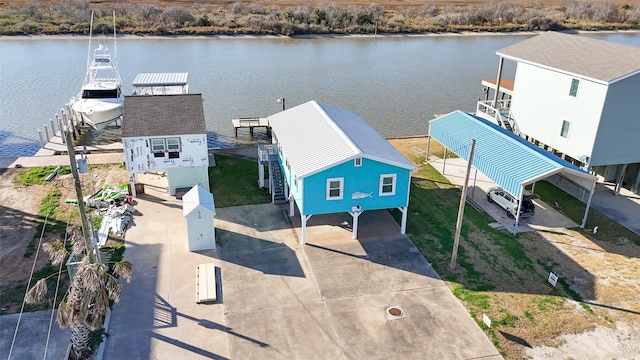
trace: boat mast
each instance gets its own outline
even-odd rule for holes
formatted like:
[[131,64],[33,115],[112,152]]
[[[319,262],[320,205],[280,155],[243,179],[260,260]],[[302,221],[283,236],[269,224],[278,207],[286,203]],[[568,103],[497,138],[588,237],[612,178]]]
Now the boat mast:
[[117,67],[118,62],[117,61],[117,53],[118,55],[117,48],[117,44],[116,27],[116,23],[115,10],[113,10],[113,30],[114,48],[114,52],[113,61],[114,67],[118,68]]
[[89,43],[87,55],[87,65],[85,78],[83,86],[84,85],[86,85],[90,80],[91,55],[91,51],[92,49],[91,45],[92,41],[92,35],[93,21],[94,13],[92,10],[91,14],[90,27],[89,39]]

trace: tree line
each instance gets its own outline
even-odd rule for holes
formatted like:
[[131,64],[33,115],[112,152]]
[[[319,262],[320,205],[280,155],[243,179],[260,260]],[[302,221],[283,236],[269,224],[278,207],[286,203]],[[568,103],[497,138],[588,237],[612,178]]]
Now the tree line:
[[547,7],[539,0],[526,7],[511,3],[505,0],[494,0],[478,6],[443,6],[425,5],[420,7],[403,9],[386,9],[380,5],[339,7],[331,4],[306,5],[282,8],[251,3],[236,2],[224,7],[209,5],[168,6],[114,4],[96,9],[91,9],[88,2],[83,0],[70,0],[45,5],[34,0],[23,6],[13,5],[0,9],[0,35],[62,34],[88,34],[90,14],[93,10],[98,19],[94,24],[94,33],[111,33],[113,27],[112,12],[116,12],[116,25],[118,33],[144,35],[240,35],[245,34],[289,36],[307,34],[372,34],[376,33],[403,34],[435,32],[484,31],[500,32],[523,31],[640,29],[640,3],[617,6],[611,3],[568,1],[562,7]]

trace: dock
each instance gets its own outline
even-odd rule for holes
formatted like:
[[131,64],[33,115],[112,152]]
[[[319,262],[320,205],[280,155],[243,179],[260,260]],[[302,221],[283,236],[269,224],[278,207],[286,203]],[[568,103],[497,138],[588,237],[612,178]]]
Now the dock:
[[269,135],[271,130],[269,125],[268,118],[251,117],[253,118],[240,118],[232,119],[232,123],[234,127],[235,132],[235,136],[237,137],[239,128],[248,128],[251,136],[253,136],[253,129],[257,127],[264,127]]

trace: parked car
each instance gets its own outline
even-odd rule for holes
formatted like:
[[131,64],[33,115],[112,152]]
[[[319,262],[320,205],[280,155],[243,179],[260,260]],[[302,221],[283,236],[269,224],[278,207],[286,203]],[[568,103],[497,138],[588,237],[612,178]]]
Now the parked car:
[[[515,217],[517,213],[517,207],[518,199],[517,199],[503,189],[498,187],[495,187],[488,190],[487,195],[487,200],[492,203],[496,204],[505,210],[510,217]],[[522,205],[520,212],[520,218],[530,217],[535,214],[535,206],[532,200],[538,197],[534,195],[524,195]]]

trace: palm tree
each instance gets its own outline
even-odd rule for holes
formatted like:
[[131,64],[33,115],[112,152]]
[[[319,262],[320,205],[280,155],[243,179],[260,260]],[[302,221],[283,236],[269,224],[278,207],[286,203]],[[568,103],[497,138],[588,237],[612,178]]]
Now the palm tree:
[[[69,327],[71,329],[72,359],[86,359],[91,353],[89,342],[90,332],[101,328],[103,320],[110,308],[110,301],[119,302],[123,288],[117,279],[120,275],[129,281],[131,274],[131,264],[126,261],[111,263],[89,262],[89,257],[85,256],[81,262],[65,296],[60,304],[57,315],[57,322],[61,328]],[[43,248],[48,252],[53,265],[59,265],[66,260],[69,254],[61,240],[44,244]],[[28,292],[25,300],[30,303],[42,301],[47,293],[47,277],[38,281]],[[81,253],[86,250],[81,232],[77,227],[68,230],[75,253]]]

